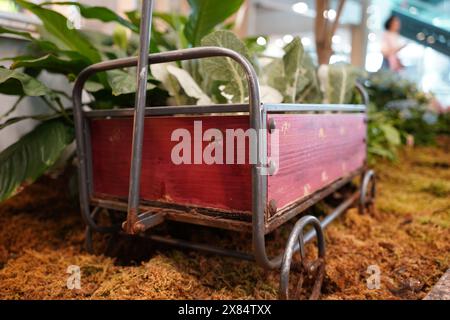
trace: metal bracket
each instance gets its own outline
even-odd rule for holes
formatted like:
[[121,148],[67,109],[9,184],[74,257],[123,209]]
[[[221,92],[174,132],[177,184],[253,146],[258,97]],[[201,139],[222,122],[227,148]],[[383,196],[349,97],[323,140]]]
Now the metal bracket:
[[148,211],[140,214],[137,217],[137,221],[135,222],[128,228],[127,221],[123,222],[122,227],[125,230],[131,230],[131,234],[137,234],[142,233],[151,228],[163,223],[165,219],[165,212],[152,212]]
[[270,160],[268,166],[268,172],[270,176],[271,176],[275,175],[278,170],[277,165],[275,162],[276,161]]
[[268,130],[269,128],[269,133],[273,133],[276,129],[276,123],[274,119],[270,119],[269,121]]

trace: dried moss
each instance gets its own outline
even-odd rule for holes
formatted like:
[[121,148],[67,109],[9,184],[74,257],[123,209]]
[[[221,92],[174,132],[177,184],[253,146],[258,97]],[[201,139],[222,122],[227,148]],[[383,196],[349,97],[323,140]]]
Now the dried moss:
[[[121,239],[111,250],[120,258],[110,258],[100,255],[90,255],[82,250],[83,226],[77,209],[70,205],[74,201],[65,195],[65,179],[56,180],[45,177],[14,198],[0,205],[0,299],[256,299],[276,299],[279,276],[278,272],[267,272],[257,267],[254,263],[155,246],[143,240]],[[376,169],[379,177],[377,207],[374,215],[359,215],[356,209],[351,209],[338,221],[332,224],[327,231],[327,270],[322,299],[422,299],[450,265],[450,201],[448,196],[448,183],[450,176],[449,139],[441,141],[441,148],[405,149],[396,163],[382,162],[377,164]],[[189,239],[247,250],[251,248],[250,235],[183,226],[183,235]],[[269,252],[273,255],[283,250],[291,225],[269,236]],[[81,290],[67,290],[66,283],[68,275],[66,271],[69,265],[81,266]],[[369,290],[365,282],[368,277],[367,268],[371,265],[378,265],[381,271],[381,289]],[[105,240],[97,234],[97,250],[105,250]],[[179,234],[180,229],[175,226],[170,232]]]

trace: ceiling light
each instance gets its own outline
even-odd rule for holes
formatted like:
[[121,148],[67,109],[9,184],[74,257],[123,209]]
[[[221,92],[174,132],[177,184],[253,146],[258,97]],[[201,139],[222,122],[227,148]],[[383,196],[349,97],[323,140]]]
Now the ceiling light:
[[328,10],[327,14],[327,18],[332,21],[334,21],[336,18],[337,14],[335,10],[331,9],[329,10]]
[[301,40],[301,41],[303,45],[304,46],[306,47],[311,45],[311,39],[307,37],[303,37]]
[[284,35],[283,40],[285,43],[289,43],[293,41],[293,39],[294,39],[292,35],[288,34],[286,35]]
[[263,46],[265,46],[267,44],[267,40],[263,37],[261,36],[259,37],[258,37],[256,41],[258,45]]
[[299,2],[292,5],[292,10],[297,13],[302,14],[304,14],[308,12],[308,5],[304,2]]
[[337,44],[341,43],[341,37],[338,35],[334,35],[332,38],[332,42],[335,44]]
[[377,40],[377,35],[374,33],[370,33],[368,36],[369,41],[374,42]]

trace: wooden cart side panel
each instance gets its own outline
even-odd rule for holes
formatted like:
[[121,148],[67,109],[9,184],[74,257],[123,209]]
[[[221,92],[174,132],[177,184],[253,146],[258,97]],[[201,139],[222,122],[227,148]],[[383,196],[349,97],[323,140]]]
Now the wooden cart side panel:
[[[225,136],[225,129],[240,129],[247,130],[249,126],[248,116],[221,116],[171,117],[154,117],[145,119],[141,184],[141,198],[150,201],[160,201],[190,206],[196,206],[223,210],[251,213],[251,170],[246,153],[246,165],[233,164],[229,165],[212,164],[187,164],[175,165],[171,159],[172,148],[180,142],[171,140],[172,132],[177,129],[186,129],[194,138],[194,121],[202,121],[202,128],[203,132],[211,128],[219,129]],[[129,118],[115,118],[111,119],[95,119],[91,120],[93,167],[93,192],[95,196],[100,198],[105,195],[126,199],[128,193],[133,119]],[[194,157],[194,141],[191,145],[192,162]],[[213,142],[225,144],[226,139]],[[202,151],[206,146],[209,142],[203,142]],[[224,145],[224,160],[226,155]],[[237,152],[235,142],[235,156]]]
[[[268,201],[275,200],[278,211],[289,205],[302,199],[357,170],[363,166],[366,158],[366,123],[364,114],[313,114],[291,115],[273,115],[268,116],[269,121],[274,121],[279,132],[279,156],[278,171],[276,175],[268,177]],[[269,143],[269,157],[270,155],[270,138]]]

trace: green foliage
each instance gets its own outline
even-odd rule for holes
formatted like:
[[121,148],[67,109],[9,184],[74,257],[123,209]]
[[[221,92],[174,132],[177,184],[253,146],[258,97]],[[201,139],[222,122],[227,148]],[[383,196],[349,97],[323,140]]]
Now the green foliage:
[[[212,80],[221,81],[220,92],[221,90],[223,96],[227,98],[228,101],[236,103],[244,103],[248,97],[248,89],[245,74],[241,66],[230,58],[218,57],[220,58],[208,58],[201,61],[202,69]],[[240,41],[234,33],[225,30],[223,31],[216,31],[203,38],[201,42],[202,46],[216,46],[231,49],[237,52],[248,59],[249,59],[249,53],[244,43]]]
[[437,134],[441,134],[450,135],[450,112],[446,112],[439,115],[438,120],[435,126],[435,130]]
[[[11,68],[0,68],[0,93],[19,96],[17,102],[1,116],[0,130],[26,119],[40,120],[42,124],[0,154],[0,201],[15,193],[23,183],[33,181],[56,161],[64,148],[73,140],[71,107],[65,108],[61,102],[63,98],[70,98],[67,94],[47,86],[37,79],[42,71],[63,75],[72,83],[81,71],[92,63],[134,55],[138,52],[140,15],[138,11],[126,12],[126,19],[106,8],[88,6],[69,1],[50,3],[62,6],[76,5],[85,19],[92,19],[116,24],[114,32],[110,35],[91,30],[75,30],[64,16],[48,8],[50,1],[39,5],[23,0],[17,0],[20,6],[36,15],[41,21],[37,36],[23,31],[0,27],[0,34],[12,34],[29,42],[28,52],[21,56],[1,59],[11,61]],[[285,47],[283,57],[263,63],[259,56],[264,47],[257,44],[255,38],[241,40],[229,30],[231,24],[225,25],[225,20],[238,10],[244,0],[189,0],[192,10],[189,17],[168,13],[154,13],[154,20],[165,23],[165,29],[158,29],[159,24],[153,24],[150,52],[158,52],[201,45],[228,48],[239,53],[252,63],[261,81],[261,96],[264,103],[354,103],[358,98],[354,89],[356,78],[363,75],[359,70],[347,65],[315,66],[298,37]],[[370,112],[369,131],[369,152],[373,155],[394,159],[396,147],[405,142],[407,134],[414,133],[417,142],[426,143],[433,140],[435,132],[448,131],[448,117],[437,117],[437,126],[425,107],[429,99],[409,83],[376,73],[365,81],[373,102]],[[229,58],[211,58],[198,61],[152,65],[147,87],[148,93],[147,105],[233,103],[244,103],[248,101],[248,91],[246,77],[241,67]],[[134,100],[136,85],[136,68],[129,68],[101,73],[90,78],[85,87],[91,98],[87,105],[93,109],[129,107]],[[52,112],[43,114],[8,118],[25,96],[35,96],[46,104]],[[408,113],[392,103],[400,100],[415,101],[419,107],[408,108]],[[433,132],[428,138],[424,132]],[[430,131],[428,127],[439,128]]]
[[[266,50],[267,46],[268,45],[261,45],[256,42],[259,37],[248,37],[244,39],[243,40],[245,44],[245,45],[251,54],[258,54],[262,53]],[[267,37],[263,37],[266,41],[267,42]]]
[[36,15],[42,22],[45,29],[48,33],[48,35],[59,49],[75,51],[79,53],[91,63],[95,63],[101,61],[101,55],[92,45],[80,31],[68,27],[67,19],[62,15],[56,12],[23,0],[16,0],[21,7],[28,10]]
[[24,32],[8,28],[0,26],[0,34],[6,34],[15,35],[28,40],[32,40],[34,39],[30,33],[26,32]]
[[4,94],[21,96],[25,95],[30,96],[43,96],[49,94],[50,90],[42,83],[36,79],[22,72],[15,70],[10,70],[0,67],[0,93]]
[[186,39],[190,42],[192,46],[196,46],[200,45],[202,38],[212,31],[218,25],[222,23],[239,9],[243,2],[243,0],[229,0],[225,1],[221,0],[188,0],[191,7],[191,13],[185,27],[184,32]]
[[300,38],[296,37],[292,42],[285,47],[285,54],[283,58],[284,67],[284,71],[285,97],[286,102],[293,103],[297,102],[297,97],[298,93],[303,91],[309,82],[311,80],[306,77],[307,69],[305,68],[304,61],[305,52],[301,42]]
[[81,16],[87,19],[96,19],[105,23],[110,22],[116,22],[125,27],[137,33],[139,32],[139,28],[134,24],[130,21],[123,18],[113,11],[105,7],[93,6],[87,6],[83,5],[78,2],[68,1],[64,1],[60,2],[57,1],[53,2],[49,2],[41,3],[40,6],[51,5],[56,5],[75,6],[79,9]]
[[17,142],[9,147],[0,154],[0,201],[4,200],[18,192],[24,184],[29,184],[33,182],[53,165],[59,158],[64,149],[73,141],[74,137],[73,129],[60,120],[54,120],[45,122],[23,137]]
[[412,143],[419,145],[427,145],[435,143],[436,135],[445,133],[446,124],[445,119],[448,119],[448,113],[439,114],[435,112],[430,108],[433,98],[433,96],[420,91],[415,84],[402,78],[396,74],[385,71],[381,71],[376,73],[371,74],[365,79],[364,84],[370,96],[371,103],[369,129],[369,151],[371,155],[380,156],[391,159],[395,159],[396,155],[396,151],[401,144]]
[[373,111],[381,115],[384,122],[389,122],[400,134],[402,138],[402,142],[405,143],[408,136],[414,137],[414,144],[423,145],[433,144],[439,130],[438,125],[439,119],[446,115],[439,115],[430,108],[433,96],[420,91],[415,84],[407,80],[401,78],[396,74],[385,71],[381,71],[370,75],[364,83],[369,93],[372,102],[375,107]]
[[353,91],[356,81],[362,73],[360,69],[344,64],[337,64],[333,65],[324,65],[319,68],[319,77],[322,91],[324,95],[324,102],[335,104],[345,104],[352,100]]
[[269,64],[263,68],[260,77],[263,83],[278,90],[284,97],[283,102],[288,103],[321,103],[324,98],[320,89],[320,82],[318,77],[317,68],[313,63],[311,57],[305,51],[299,37],[295,37],[292,42],[287,45],[284,49],[285,53],[282,59],[275,59]]
[[[137,54],[139,43],[139,34],[140,15],[138,11],[126,12],[126,19],[105,7],[89,6],[72,1],[45,2],[38,5],[26,0],[16,0],[19,6],[35,15],[43,24],[37,28],[37,35],[0,26],[0,34],[10,34],[29,41],[27,54],[11,58],[1,58],[12,62],[10,69],[0,68],[0,93],[18,96],[17,102],[1,116],[0,130],[6,127],[27,119],[40,120],[43,124],[22,138],[15,144],[0,154],[2,158],[12,171],[17,171],[18,175],[12,178],[2,170],[0,174],[0,185],[3,186],[0,201],[11,195],[26,180],[32,181],[45,171],[56,159],[65,144],[49,139],[55,150],[41,144],[49,132],[54,132],[55,140],[62,132],[55,124],[64,122],[65,127],[72,124],[72,115],[71,108],[65,108],[61,102],[63,98],[71,98],[65,93],[48,87],[36,78],[43,71],[63,75],[72,83],[83,69],[92,64],[100,61],[125,57]],[[154,13],[154,20],[160,20],[168,26],[167,30],[159,30],[154,23],[152,29],[151,52],[157,52],[198,45],[203,37],[223,23],[230,16],[238,10],[244,0],[220,1],[199,1],[191,0],[192,13],[188,18],[177,14]],[[88,107],[97,108],[130,107],[135,95],[136,85],[136,72],[134,68],[101,73],[90,78],[85,87],[91,97]],[[199,104],[211,103],[210,99],[187,71],[174,64],[166,71],[176,88],[178,98],[175,103],[189,103],[193,101]],[[117,23],[113,33],[109,35],[91,30],[76,30],[68,19],[59,13],[50,9],[48,5],[69,6],[77,6],[82,17],[108,23]],[[169,98],[174,92],[168,83],[149,77],[148,88],[148,105],[162,105],[173,102]],[[39,97],[51,110],[43,114],[15,117],[9,117],[25,96]],[[28,161],[30,171],[22,172],[9,164],[12,160]],[[199,77],[198,65],[193,70],[204,85],[208,81]],[[217,94],[218,83],[210,87]],[[35,143],[36,148],[28,147],[29,142]],[[22,159],[24,151],[28,157]]]
[[401,145],[401,136],[399,131],[394,127],[392,123],[384,114],[374,111],[373,103],[369,109],[368,138],[368,151],[372,162],[375,157],[380,157],[395,160],[397,148]]
[[87,65],[82,59],[69,59],[62,57],[58,57],[50,53],[37,58],[22,56],[16,57],[12,59],[13,62],[10,69],[14,69],[25,68],[39,71],[43,69],[49,72],[63,74],[63,75],[76,74],[82,71]]

